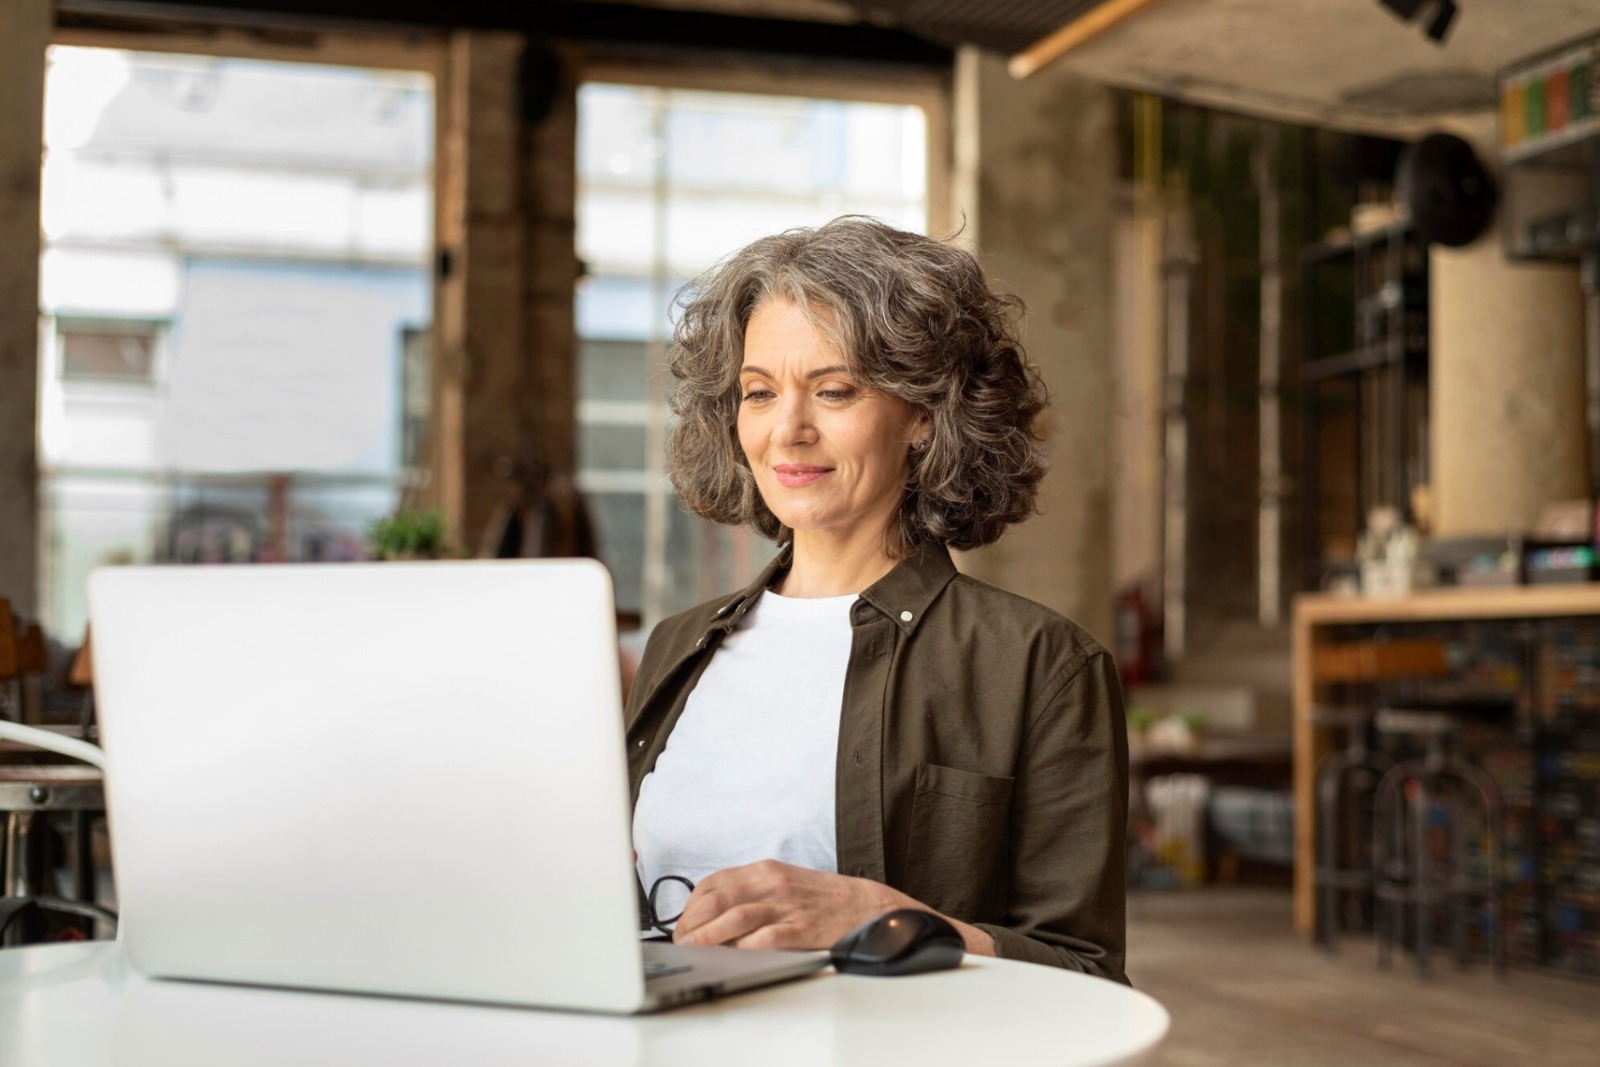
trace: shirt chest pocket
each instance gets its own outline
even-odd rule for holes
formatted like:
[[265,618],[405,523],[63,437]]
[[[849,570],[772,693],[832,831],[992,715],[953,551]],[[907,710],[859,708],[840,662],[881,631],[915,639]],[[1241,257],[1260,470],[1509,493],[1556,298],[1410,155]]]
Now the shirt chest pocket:
[[965,922],[1003,920],[1013,778],[987,775],[929,763],[918,766],[911,816],[906,892],[926,905]]

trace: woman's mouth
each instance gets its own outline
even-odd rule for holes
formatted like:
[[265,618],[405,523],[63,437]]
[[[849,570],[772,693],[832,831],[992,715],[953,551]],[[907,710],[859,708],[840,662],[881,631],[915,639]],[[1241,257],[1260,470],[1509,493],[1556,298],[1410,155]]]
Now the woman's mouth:
[[787,488],[800,488],[810,485],[832,470],[831,468],[801,464],[785,464],[772,467],[779,484]]

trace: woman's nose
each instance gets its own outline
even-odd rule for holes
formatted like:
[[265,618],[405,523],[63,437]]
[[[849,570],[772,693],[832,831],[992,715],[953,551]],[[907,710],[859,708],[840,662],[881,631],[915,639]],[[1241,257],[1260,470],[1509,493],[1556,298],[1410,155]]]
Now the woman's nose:
[[815,438],[815,429],[806,396],[791,394],[780,401],[777,421],[774,428],[776,440],[783,444],[805,443]]

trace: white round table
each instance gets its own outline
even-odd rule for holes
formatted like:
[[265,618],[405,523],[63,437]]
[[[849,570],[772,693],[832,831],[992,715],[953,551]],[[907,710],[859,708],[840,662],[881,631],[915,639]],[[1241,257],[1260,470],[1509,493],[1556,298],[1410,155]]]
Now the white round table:
[[477,1067],[481,1065],[620,1067],[749,1067],[916,1064],[920,1067],[1072,1067],[1136,1062],[1157,1045],[1170,1024],[1165,1010],[1150,997],[1110,982],[1031,964],[972,958],[958,970],[898,979],[841,976],[829,969],[802,980],[650,1016],[622,1017],[148,980],[130,971],[119,942],[95,942],[0,950],[0,1064],[36,1067],[311,1067],[378,1063],[388,1067]]

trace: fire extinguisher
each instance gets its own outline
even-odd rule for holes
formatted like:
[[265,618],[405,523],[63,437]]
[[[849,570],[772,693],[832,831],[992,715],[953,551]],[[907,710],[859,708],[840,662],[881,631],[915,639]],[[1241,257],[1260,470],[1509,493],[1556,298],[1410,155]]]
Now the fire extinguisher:
[[1146,682],[1150,677],[1149,646],[1147,641],[1148,623],[1148,610],[1139,586],[1130,586],[1117,595],[1115,608],[1116,655],[1124,688]]

